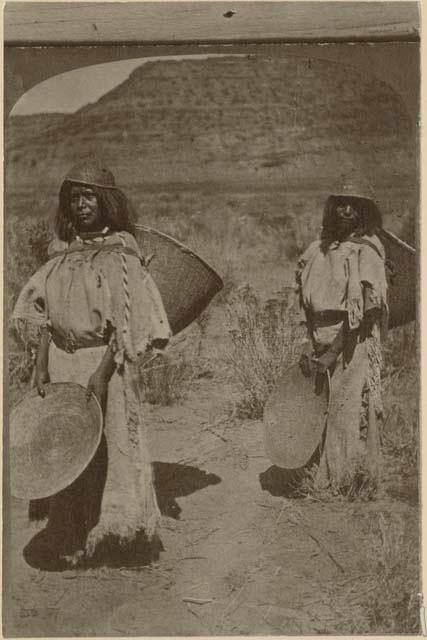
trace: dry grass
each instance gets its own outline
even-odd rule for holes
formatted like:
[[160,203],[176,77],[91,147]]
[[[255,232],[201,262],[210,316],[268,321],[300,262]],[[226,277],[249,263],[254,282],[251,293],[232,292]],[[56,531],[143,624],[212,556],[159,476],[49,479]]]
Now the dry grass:
[[[34,220],[29,218],[21,219],[14,218],[8,221],[6,230],[7,236],[7,243],[6,266],[7,271],[6,286],[6,291],[9,313],[11,312],[21,289],[32,274],[46,261],[48,244],[51,237],[48,220],[44,218]],[[37,331],[28,326],[22,325],[19,334],[11,324],[8,331],[9,367],[9,388],[13,391],[13,395],[19,395],[27,389],[31,379],[34,365],[34,349],[38,341]]]
[[[224,283],[223,291],[213,300],[213,305],[221,304],[227,301],[229,294],[237,287],[247,283],[249,273],[253,286],[267,288],[271,292],[278,288],[274,283],[280,283],[279,287],[292,278],[292,260],[298,250],[300,239],[296,215],[296,203],[284,194],[275,197],[275,207],[283,200],[283,206],[288,208],[287,213],[280,215],[278,211],[273,220],[259,214],[257,208],[262,205],[262,199],[255,195],[246,195],[238,194],[233,198],[222,195],[177,193],[174,199],[171,194],[161,194],[160,202],[151,209],[142,201],[136,208],[139,222],[156,228],[178,239],[208,262],[220,275]],[[270,274],[267,283],[265,273]],[[306,229],[311,227],[306,224]]]
[[387,340],[384,345],[384,357],[383,400],[385,415],[381,434],[383,447],[386,452],[399,460],[401,465],[416,470],[419,446],[418,408],[418,393],[419,375],[417,357],[415,325],[411,324],[391,331]]
[[7,238],[7,252],[6,257],[7,279],[6,283],[9,306],[11,310],[20,290],[30,277],[47,259],[47,248],[52,235],[47,218],[19,218],[8,219],[6,230]]
[[232,347],[227,359],[235,378],[239,384],[243,393],[238,410],[241,417],[258,418],[262,416],[264,405],[275,383],[283,372],[297,360],[302,334],[302,330],[297,322],[297,313],[294,303],[294,291],[285,289],[279,297],[263,302],[248,285],[235,292],[227,306],[227,327]]
[[28,385],[31,379],[34,365],[34,360],[32,354],[26,350],[9,352],[9,384],[11,387],[24,388]]
[[157,405],[168,406],[182,398],[191,381],[193,374],[193,369],[189,363],[181,356],[173,357],[161,354],[152,363],[142,369],[140,373],[143,393],[143,399],[148,403]]
[[394,517],[388,514],[381,512],[372,515],[369,525],[366,545],[368,570],[372,577],[366,589],[369,593],[365,600],[365,607],[370,625],[369,633],[406,634],[419,634],[419,601],[418,594],[420,590],[419,575],[420,562],[418,544],[414,544],[414,533],[411,529],[411,525],[398,515]]
[[314,464],[308,468],[301,471],[301,475],[297,482],[293,493],[293,497],[298,498],[304,498],[318,502],[355,501],[364,502],[376,499],[378,490],[378,484],[369,474],[366,470],[362,462],[358,470],[357,467],[347,479],[338,487],[329,486],[325,487],[319,485],[316,481],[318,465]]

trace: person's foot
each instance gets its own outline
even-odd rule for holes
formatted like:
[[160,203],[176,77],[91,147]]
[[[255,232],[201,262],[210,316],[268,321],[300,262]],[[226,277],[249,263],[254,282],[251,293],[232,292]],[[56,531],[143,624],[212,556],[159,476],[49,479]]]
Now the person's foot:
[[78,567],[79,564],[81,564],[84,558],[85,554],[84,550],[78,550],[71,555],[61,555],[60,558],[65,561],[69,565],[74,568]]

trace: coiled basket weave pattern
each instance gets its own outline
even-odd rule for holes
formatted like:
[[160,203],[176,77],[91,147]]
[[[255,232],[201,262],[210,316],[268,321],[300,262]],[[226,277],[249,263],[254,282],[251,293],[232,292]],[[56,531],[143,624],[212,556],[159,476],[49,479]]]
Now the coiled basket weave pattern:
[[173,334],[175,335],[181,331],[197,318],[208,305],[212,299],[223,287],[223,283],[220,277],[208,264],[192,251],[170,236],[151,228],[141,225],[136,225],[136,238],[144,257],[148,263],[148,269],[154,280],[160,292]]
[[87,401],[85,388],[76,383],[50,383],[45,386],[45,398],[41,397],[35,388],[24,396],[11,411],[9,424],[10,442],[10,458],[11,492],[14,497],[26,499],[44,498],[55,494],[71,484],[85,469],[93,457],[101,440],[103,421],[101,408],[94,395]]

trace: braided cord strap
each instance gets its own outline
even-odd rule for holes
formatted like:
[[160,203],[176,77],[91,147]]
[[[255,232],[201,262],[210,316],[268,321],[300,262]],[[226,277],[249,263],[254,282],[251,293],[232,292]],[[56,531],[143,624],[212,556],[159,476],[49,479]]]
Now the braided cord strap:
[[[129,284],[127,254],[123,252],[121,256],[122,276],[125,301],[123,331],[123,339],[125,355],[124,370],[124,387],[128,433],[132,452],[134,466],[138,479],[136,484],[139,503],[142,513],[142,521],[146,535],[150,540],[155,533],[160,520],[160,514],[153,482],[153,475],[150,457],[148,451],[146,425],[141,411],[142,403],[138,367],[130,338],[130,309],[131,311]],[[126,246],[124,236],[118,234],[123,246]]]
[[[125,356],[127,355],[130,360],[134,360],[134,355],[130,337],[130,312],[131,308],[129,284],[127,254],[121,251],[122,278],[124,294],[124,310],[123,333],[123,340]],[[126,242],[124,236],[121,234],[117,234],[124,248],[126,248]]]

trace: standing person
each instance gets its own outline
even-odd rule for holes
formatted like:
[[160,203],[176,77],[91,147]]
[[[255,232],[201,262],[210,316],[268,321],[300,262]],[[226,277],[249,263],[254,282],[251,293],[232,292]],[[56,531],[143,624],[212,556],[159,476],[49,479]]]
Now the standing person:
[[35,368],[35,384],[43,397],[46,382],[75,382],[87,387],[87,393],[96,395],[104,413],[104,435],[97,453],[85,471],[72,485],[48,499],[33,502],[30,506],[30,517],[47,518],[47,526],[28,545],[24,553],[29,563],[43,565],[103,558],[108,564],[116,551],[135,548],[135,540],[151,541],[155,533],[159,517],[139,393],[138,362],[166,346],[170,336],[170,328],[159,292],[144,266],[134,234],[127,198],[116,186],[113,174],[95,158],[73,166],[61,186],[55,224],[55,237],[49,246],[47,263],[34,274],[19,296],[14,312],[16,322],[28,321],[40,327],[40,339]]
[[371,197],[353,185],[346,185],[339,194],[330,196],[326,203],[320,240],[313,242],[299,259],[296,278],[301,306],[305,314],[308,337],[299,363],[305,375],[324,375],[328,370],[331,377],[330,404],[326,431],[316,478],[318,486],[328,486],[332,491],[351,495],[363,493],[371,495],[377,487],[380,457],[378,419],[382,416],[381,393],[381,335],[387,324],[387,290],[384,249],[376,233],[382,226],[381,214]]

